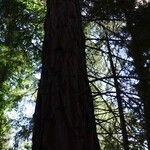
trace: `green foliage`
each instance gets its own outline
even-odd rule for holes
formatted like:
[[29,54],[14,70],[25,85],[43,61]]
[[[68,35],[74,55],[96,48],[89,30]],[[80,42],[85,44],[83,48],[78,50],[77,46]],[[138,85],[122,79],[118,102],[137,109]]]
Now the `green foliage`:
[[36,0],[30,1],[26,0],[0,0],[0,7],[1,10],[0,15],[0,121],[0,149],[5,149],[5,143],[7,143],[9,136],[7,136],[10,130],[10,122],[7,117],[7,113],[17,106],[18,101],[21,101],[24,96],[30,95],[36,91],[37,85],[37,80],[33,75],[40,70],[36,66],[40,66],[41,61],[40,58],[42,46],[41,45],[43,38],[43,26],[44,14],[45,10],[44,5],[41,1]]
[[[37,0],[0,0],[0,84],[0,149],[4,150],[8,148],[7,143],[14,128],[17,132],[13,133],[14,142],[13,149],[31,149],[31,141],[32,121],[30,117],[23,114],[24,107],[20,104],[23,100],[25,104],[28,100],[32,103],[35,96],[38,81],[34,75],[40,72],[41,64],[41,56],[43,36],[43,26],[45,11],[45,1]],[[135,1],[107,0],[97,0],[93,1],[89,0],[83,0],[85,1],[80,1],[82,9],[83,25],[86,38],[87,68],[93,94],[94,100],[97,129],[102,149],[107,150],[115,150],[122,149],[122,139],[118,109],[116,101],[115,89],[108,55],[108,51],[106,41],[106,31],[107,33],[116,70],[118,76],[133,76],[137,78],[135,73],[131,56],[128,56],[129,52],[127,53],[131,37],[129,29],[126,27],[126,23],[124,11],[131,11],[135,6]],[[135,79],[127,80],[128,79],[118,77],[121,91],[121,95],[123,98],[123,104],[131,149],[142,149],[146,147],[146,140],[143,127],[144,121],[143,116],[143,106],[141,100],[137,94],[136,86],[139,80]],[[149,5],[138,5],[132,16],[133,33],[137,40],[138,47],[140,47],[145,69],[149,73],[150,60],[149,62],[149,38],[150,40],[149,33],[150,27],[148,19],[149,19]],[[10,115],[13,110],[18,114],[19,118],[13,118]]]

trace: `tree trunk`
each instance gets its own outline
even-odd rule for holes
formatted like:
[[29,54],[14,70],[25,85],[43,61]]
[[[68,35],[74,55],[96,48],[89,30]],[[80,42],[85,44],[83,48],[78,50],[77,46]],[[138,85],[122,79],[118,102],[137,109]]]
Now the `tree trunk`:
[[45,24],[45,36],[43,48],[42,65],[43,65],[41,79],[39,87],[34,117],[33,140],[33,144],[32,149],[35,150],[98,150],[100,149],[96,133],[95,118],[94,119],[93,103],[91,93],[88,82],[86,68],[84,35],[81,26],[81,22],[79,4],[78,0],[48,0],[47,5],[47,14]]
[[[149,54],[150,43],[149,45],[149,43],[150,31],[149,33],[150,28],[148,28],[150,23],[148,23],[150,22],[146,19],[150,17],[149,16],[150,12],[149,12],[149,8],[143,7],[144,8],[140,10],[139,13],[133,10],[133,11],[126,13],[127,25],[127,27],[131,35],[132,39],[129,49],[129,51],[133,59],[135,70],[139,78],[138,88],[138,92],[141,99],[144,105],[144,109],[145,125],[146,136],[148,145],[148,149],[150,150],[150,71],[148,67],[146,65],[147,62],[149,66],[150,59]],[[147,55],[147,59],[144,59],[144,55]],[[144,11],[147,9],[148,11]],[[148,35],[148,40],[147,38]]]
[[112,55],[111,50],[110,44],[109,41],[108,36],[106,33],[106,38],[107,46],[109,57],[110,65],[113,77],[115,89],[116,89],[116,98],[118,106],[120,120],[121,132],[122,130],[123,144],[124,150],[129,150],[129,146],[128,135],[126,127],[126,123],[124,115],[124,113],[122,101],[121,91],[117,77],[116,69],[114,64]]

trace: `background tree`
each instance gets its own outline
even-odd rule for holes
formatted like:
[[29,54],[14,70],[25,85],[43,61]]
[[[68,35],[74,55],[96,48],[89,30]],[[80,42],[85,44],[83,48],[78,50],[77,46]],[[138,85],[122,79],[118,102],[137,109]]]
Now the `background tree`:
[[[0,21],[0,64],[0,115],[0,140],[0,149],[8,149],[9,144],[8,144],[12,131],[12,126],[18,131],[21,126],[17,126],[17,124],[13,118],[14,115],[11,115],[11,110],[17,110],[17,106],[19,101],[21,101],[23,97],[28,97],[28,99],[32,97],[32,95],[35,91],[37,81],[33,74],[39,71],[37,65],[39,66],[40,62],[40,51],[41,47],[40,45],[42,38],[43,33],[42,28],[43,17],[41,12],[43,9],[43,4],[37,1],[33,1],[35,2],[8,0],[4,1],[2,0],[0,3],[1,12],[0,15],[1,20]],[[19,122],[20,120],[16,121]]]
[[[85,18],[94,23],[98,24],[100,27],[99,31],[93,27],[94,33],[88,40],[92,40],[94,42],[94,46],[90,48],[101,52],[106,60],[104,64],[109,70],[109,63],[107,57],[108,52],[107,49],[106,39],[104,34],[106,31],[109,32],[109,41],[115,66],[115,68],[117,71],[117,78],[120,83],[120,88],[123,106],[125,112],[125,116],[127,124],[128,132],[128,138],[130,139],[130,147],[135,148],[137,145],[138,149],[140,146],[138,142],[145,147],[144,141],[145,141],[143,129],[143,111],[142,107],[143,103],[140,97],[137,93],[136,85],[139,79],[134,71],[133,72],[134,68],[131,56],[126,57],[126,54],[128,54],[128,45],[130,42],[130,32],[125,29],[126,25],[126,19],[124,13],[124,9],[122,9],[122,5],[128,12],[133,6],[136,10],[137,6],[134,2],[130,3],[124,1],[124,3],[120,3],[120,1],[109,1],[103,5],[103,1],[96,1],[95,3],[93,2],[90,8],[91,9],[86,9],[89,14],[90,18]],[[92,77],[96,82],[103,82],[102,84],[106,83],[107,79],[107,87],[109,87],[109,91],[106,89],[108,96],[108,92],[111,96],[111,100],[113,96],[114,98],[113,102],[116,106],[115,101],[117,97],[114,96],[113,90],[110,86],[115,88],[117,87],[110,84],[111,78],[114,78],[114,75],[108,76],[108,78],[106,73],[104,77],[100,77],[102,73],[99,75],[94,73]],[[98,95],[102,96],[102,89],[96,87]],[[132,134],[135,134],[134,139],[137,139],[137,143],[136,140],[131,140],[133,138]],[[106,103],[110,99],[107,95]],[[102,124],[101,118],[98,118],[99,122]],[[137,120],[138,124],[138,129],[137,127],[137,123],[133,120]],[[130,14],[131,17],[134,13]],[[107,134],[111,134],[108,131]],[[109,107],[112,108],[112,105]],[[104,95],[106,96],[106,92]],[[118,131],[115,133],[119,133]],[[101,34],[101,36],[98,35]],[[138,112],[137,110],[138,107]]]
[[[121,127],[121,122],[118,104],[116,89],[119,89],[120,93],[120,98],[119,99],[122,105],[122,109],[126,127],[128,142],[129,140],[129,149],[147,149],[147,138],[145,133],[148,133],[145,125],[144,106],[143,96],[148,99],[149,95],[147,91],[144,95],[144,92],[150,88],[145,89],[141,87],[141,83],[148,86],[149,80],[149,31],[148,19],[149,9],[149,4],[141,1],[140,4],[135,1],[131,1],[111,0],[107,1],[99,0],[95,1],[85,0],[80,2],[84,32],[86,36],[86,51],[87,69],[94,102],[94,109],[95,113],[98,136],[100,140],[101,148],[105,150],[111,149],[115,150],[122,149],[126,146],[123,136],[123,130]],[[0,117],[1,122],[0,139],[1,149],[9,149],[6,146],[10,136],[14,141],[13,149],[31,149],[32,120],[26,116],[26,107],[29,107],[35,103],[33,99],[35,99],[37,84],[37,80],[34,76],[39,76],[41,65],[40,57],[43,38],[43,24],[45,9],[45,3],[37,0],[32,1],[10,0],[0,2],[1,11],[0,16],[1,17],[0,24],[0,51],[1,49],[0,58],[0,80],[1,86],[0,91]],[[116,79],[120,88],[116,88],[115,83]],[[15,119],[14,111],[18,117]],[[139,73],[139,67],[141,72]]]

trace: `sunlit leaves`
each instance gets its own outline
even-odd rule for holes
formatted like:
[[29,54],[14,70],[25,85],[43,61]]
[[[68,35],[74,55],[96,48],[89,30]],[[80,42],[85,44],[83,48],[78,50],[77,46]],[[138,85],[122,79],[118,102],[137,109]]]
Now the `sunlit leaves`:
[[37,80],[33,75],[39,72],[40,61],[40,57],[42,48],[43,32],[43,23],[45,12],[45,7],[44,2],[37,0],[27,1],[29,0],[0,0],[0,7],[1,10],[0,15],[0,121],[1,119],[0,126],[0,149],[4,149],[4,143],[8,140],[3,140],[9,129],[9,123],[7,118],[6,120],[6,112],[10,111],[13,108],[17,106],[19,101],[21,101],[23,97],[28,97],[30,94],[30,100],[32,96],[35,96],[37,85]]

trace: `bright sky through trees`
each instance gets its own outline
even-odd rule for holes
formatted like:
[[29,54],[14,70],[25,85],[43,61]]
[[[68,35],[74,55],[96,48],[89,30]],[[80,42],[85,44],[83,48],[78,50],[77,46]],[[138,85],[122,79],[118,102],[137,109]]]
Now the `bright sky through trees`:
[[[145,118],[145,106],[148,106],[147,115],[150,107],[149,105],[142,102],[148,102],[150,85],[148,84],[150,74],[149,70],[150,62],[149,55],[150,23],[149,19],[150,13],[150,4],[146,4],[149,0],[138,0],[135,5],[134,1],[120,0],[85,0],[81,2],[82,12],[82,21],[86,39],[86,52],[87,68],[94,101],[94,105],[98,135],[102,149],[111,150],[118,150],[128,146],[132,149],[142,149],[147,150],[147,142],[150,137],[145,135],[150,131],[145,128],[145,120],[150,120]],[[41,67],[41,55],[43,39],[43,26],[45,15],[45,1],[35,0],[1,0],[0,5],[1,10],[0,17],[0,103],[0,149],[8,149],[6,140],[10,140],[10,145],[16,150],[22,150],[31,149],[32,121],[32,116],[34,112],[35,102],[37,95],[37,87],[39,83]],[[118,88],[122,107],[123,116],[125,119],[121,122],[118,101],[117,94]],[[123,138],[123,132],[127,130],[127,139]],[[126,129],[120,128],[123,121],[126,125]],[[115,80],[120,85],[116,88]],[[74,71],[75,66],[70,68]],[[73,55],[67,57],[73,58]],[[145,85],[140,87],[141,83]],[[122,144],[129,142],[129,144]]]

